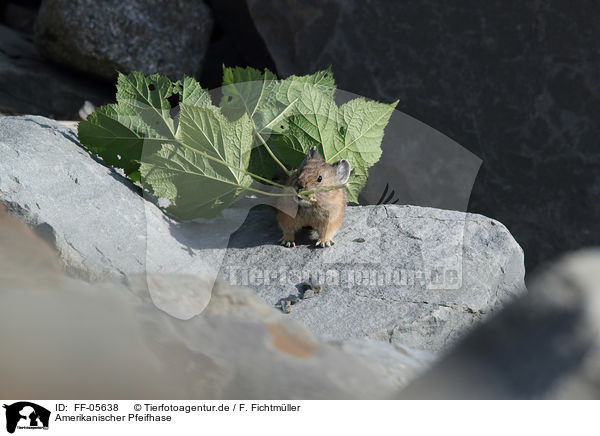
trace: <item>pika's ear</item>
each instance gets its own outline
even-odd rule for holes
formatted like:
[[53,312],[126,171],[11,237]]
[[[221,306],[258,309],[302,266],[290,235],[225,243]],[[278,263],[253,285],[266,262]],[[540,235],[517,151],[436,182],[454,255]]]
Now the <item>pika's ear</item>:
[[338,180],[340,184],[345,184],[348,180],[350,176],[351,171],[351,167],[349,161],[345,159],[341,159],[340,161],[336,162],[332,165],[336,171]]
[[308,152],[299,167],[303,167],[307,162],[308,160],[316,157],[320,157],[316,146],[313,146]]

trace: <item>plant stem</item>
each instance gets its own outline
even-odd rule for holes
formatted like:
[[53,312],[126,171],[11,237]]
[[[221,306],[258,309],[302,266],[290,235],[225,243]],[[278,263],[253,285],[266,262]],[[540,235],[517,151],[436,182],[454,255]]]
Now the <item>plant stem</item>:
[[[347,186],[345,184],[326,187],[302,192],[298,193],[289,186],[283,185],[254,174],[246,170],[214,157],[207,153],[187,145],[182,142],[176,140],[170,143],[174,145],[179,145],[190,149],[206,158],[244,173],[255,179],[280,188],[285,191],[290,191],[287,193],[273,193],[250,187],[246,187],[240,186],[242,189],[273,197],[280,197],[293,196],[297,195],[308,199],[311,194],[344,188]],[[257,132],[257,135],[268,149],[261,136]],[[289,175],[292,172],[290,172],[282,166],[286,171]],[[282,164],[273,156],[280,165]]]
[[324,192],[334,190],[345,188],[348,185],[344,184],[339,184],[341,185],[335,185],[327,187],[321,188],[305,191],[298,193],[298,195],[303,196],[308,196],[312,194],[320,192]]
[[179,141],[176,141],[172,144],[180,145],[190,149],[208,159],[241,172],[255,179],[279,188],[284,189],[288,188],[287,186],[274,182],[270,180],[254,174],[244,169],[214,157],[207,153],[201,151],[193,147],[191,147]]
[[[244,187],[241,189],[247,190],[265,195],[275,197],[279,197],[294,196],[298,194],[294,191],[292,191],[288,193],[275,193],[264,191],[257,189],[249,187]],[[287,187],[287,191],[291,189],[291,187]]]
[[348,185],[344,184],[339,185],[335,185],[331,186],[297,193],[292,187],[288,186],[283,187],[288,191],[291,190],[291,193],[272,193],[253,188],[247,187],[241,188],[248,190],[259,193],[269,196],[283,197],[288,196],[293,196],[297,195],[309,199],[309,196],[314,193],[323,192],[345,188]]
[[286,187],[288,186],[277,183],[265,178],[256,175],[246,170],[240,170],[242,171],[246,174],[260,181],[262,181],[273,186],[283,189],[288,188]]
[[255,130],[254,132],[255,134],[266,149],[269,154],[278,165],[283,169],[285,173],[289,176],[292,172],[288,170],[285,166],[275,155],[267,144],[262,135]]

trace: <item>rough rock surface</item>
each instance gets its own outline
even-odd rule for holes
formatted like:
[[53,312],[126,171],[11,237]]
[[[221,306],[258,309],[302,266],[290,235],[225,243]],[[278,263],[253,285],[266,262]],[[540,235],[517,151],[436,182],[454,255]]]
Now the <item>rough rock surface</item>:
[[0,3],[0,18],[3,23],[16,30],[29,34],[33,33],[33,29],[39,6],[36,1],[20,0],[2,0]]
[[[134,399],[152,398],[173,399],[293,399],[386,398],[409,381],[429,363],[428,356],[388,344],[354,340],[352,344],[329,344],[321,342],[295,321],[268,306],[249,289],[219,284],[211,291],[210,302],[203,314],[189,321],[171,318],[151,305],[145,280],[132,276],[127,287],[114,283],[87,283],[62,276],[55,254],[23,224],[10,217],[0,209],[0,345],[4,356],[0,361],[0,376],[3,394],[12,398],[23,396],[42,399],[60,397]],[[166,286],[178,287],[191,276],[162,276],[147,277],[157,279]]]
[[200,71],[212,29],[212,19],[209,8],[201,1],[191,0],[161,0],[129,1],[111,0],[100,2],[92,0],[45,0],[40,8],[35,29],[35,42],[43,54],[56,61],[110,79],[115,79],[117,70],[125,73],[136,70],[149,74],[162,73],[177,81],[185,74],[193,76]]
[[[215,279],[230,234],[245,219],[245,214],[238,216],[232,211],[219,221],[223,233],[215,233],[211,222],[180,224],[166,217],[157,207],[140,196],[136,187],[115,171],[104,166],[79,145],[74,131],[52,120],[34,116],[0,118],[0,199],[11,213],[30,226],[52,246],[57,250],[65,269],[72,275],[90,280],[98,280],[148,272],[163,274],[191,274]],[[204,309],[201,303],[199,307],[181,307],[181,311],[172,315],[187,318]],[[202,247],[221,247],[209,256],[203,256]]]
[[214,19],[215,30],[211,36],[211,41],[203,63],[200,81],[204,88],[213,89],[222,86],[223,70],[223,63],[227,66],[250,66],[262,70],[266,68],[275,72],[275,66],[263,41],[252,20],[245,0],[203,0],[211,9]]
[[0,113],[13,114],[30,113],[61,118],[74,119],[79,110],[87,99],[97,105],[105,104],[114,99],[114,89],[91,80],[86,80],[51,64],[40,56],[29,37],[4,26],[0,25],[0,86]]
[[[64,283],[55,289],[45,286],[41,289],[4,288],[0,296],[0,344],[10,359],[3,359],[0,363],[4,394],[10,397],[26,396],[38,398],[72,397],[85,398],[126,398],[267,399],[305,399],[388,398],[398,386],[395,379],[390,384],[375,363],[353,355],[339,347],[320,342],[302,326],[267,306],[248,289],[220,286],[213,290],[210,304],[202,314],[188,321],[172,318],[131,294],[125,287],[114,284],[91,284],[66,278]],[[41,351],[45,360],[36,358]]]
[[[384,2],[373,0],[320,0],[294,1],[247,0],[252,17],[282,75],[310,73],[319,68],[332,66],[339,88],[369,97],[387,101],[401,100],[398,108],[448,136],[484,160],[470,199],[469,210],[501,220],[525,249],[528,270],[569,249],[600,244],[600,232],[596,231],[600,205],[597,199],[600,193],[600,153],[597,145],[600,129],[596,114],[600,112],[600,64],[596,61],[600,36],[600,10],[591,2],[523,2],[516,0],[505,2]],[[403,172],[387,181],[399,192],[410,172]],[[396,149],[409,148],[413,138],[407,135],[394,138]],[[395,157],[384,152],[384,161]],[[587,213],[581,213],[581,205],[586,205]],[[436,206],[433,202],[419,205]]]
[[468,399],[600,399],[600,249],[595,248],[570,254],[546,269],[542,274],[530,281],[528,294],[472,333],[455,349],[432,369],[402,392],[403,398]]
[[[290,315],[323,337],[330,339],[369,337],[401,344],[418,349],[440,351],[450,345],[475,323],[525,290],[523,252],[505,227],[498,222],[479,215],[410,206],[385,205],[348,208],[333,248],[317,249],[301,233],[298,247],[290,249],[276,244],[281,234],[275,223],[273,210],[265,208],[253,209],[242,227],[231,237],[221,270],[221,275],[231,283],[250,286],[269,304],[290,308]],[[309,292],[311,298],[304,298],[304,284],[311,279],[321,285],[321,293]]]
[[[204,288],[210,288],[218,272],[231,283],[251,286],[271,307],[290,303],[292,316],[323,337],[332,340],[369,337],[392,342],[413,348],[437,351],[449,345],[474,323],[524,289],[523,252],[502,224],[482,216],[410,206],[350,207],[334,248],[319,250],[305,244],[290,250],[278,245],[279,234],[272,209],[262,206],[251,210],[231,209],[220,219],[178,223],[168,218],[153,204],[143,199],[121,175],[100,164],[77,143],[74,131],[45,118],[28,116],[0,118],[0,198],[11,213],[32,227],[58,251],[65,268],[70,274],[88,279],[122,278],[141,273],[200,276]],[[185,292],[162,286],[160,280],[148,283],[155,305],[174,316],[187,319],[204,310],[207,304],[197,286],[182,286]],[[307,273],[322,281],[323,292],[291,304],[302,292],[302,275]]]

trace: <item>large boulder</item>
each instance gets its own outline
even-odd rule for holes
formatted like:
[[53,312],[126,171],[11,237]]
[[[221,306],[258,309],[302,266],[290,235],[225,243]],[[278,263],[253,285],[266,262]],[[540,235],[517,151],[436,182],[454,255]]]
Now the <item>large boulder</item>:
[[267,68],[275,72],[275,67],[267,49],[252,20],[245,0],[203,0],[211,9],[214,19],[214,30],[203,64],[200,81],[204,88],[213,89],[222,86],[223,72],[223,65],[230,66],[249,66],[261,70]]
[[413,206],[374,206],[349,208],[333,248],[318,250],[306,244],[290,249],[280,246],[273,209],[263,205],[251,210],[239,208],[227,210],[221,218],[180,223],[164,215],[159,208],[139,195],[139,189],[82,148],[77,141],[75,132],[48,119],[28,116],[0,118],[0,198],[12,214],[32,227],[56,249],[64,267],[71,275],[96,280],[111,278],[128,279],[136,274],[165,275],[191,275],[202,278],[194,285],[165,286],[161,280],[146,279],[153,302],[164,311],[179,318],[188,319],[205,310],[208,300],[202,297],[202,289],[210,289],[218,274],[233,284],[249,286],[272,307],[282,307],[306,295],[302,286],[309,275],[323,286],[322,292],[293,304],[290,315],[323,338],[338,340],[369,337],[417,349],[435,351],[445,349],[478,321],[524,291],[523,252],[503,224],[482,216]]
[[[597,170],[600,154],[597,144],[600,128],[595,115],[600,112],[600,63],[595,61],[600,33],[600,10],[589,3],[555,2],[532,3],[513,0],[506,2],[426,2],[418,1],[386,2],[374,0],[280,0],[246,0],[252,17],[282,75],[310,73],[331,65],[340,89],[389,102],[400,99],[398,108],[448,136],[484,160],[469,202],[469,210],[493,217],[507,225],[525,250],[528,269],[569,249],[600,244],[600,232],[596,231],[600,205],[597,201],[600,174]],[[404,192],[405,179],[413,180],[422,167],[416,164],[412,170],[389,172],[387,177],[402,202],[415,202]],[[404,150],[411,147],[416,138],[408,134],[395,137],[381,162],[402,163]],[[589,213],[580,213],[581,205],[588,205]],[[421,148],[426,152],[430,145],[424,141]],[[436,206],[435,202],[421,202],[426,206]]]
[[[0,119],[0,199],[11,213],[30,226],[58,251],[65,269],[70,275],[88,280],[121,279],[128,275],[144,273],[169,273],[192,274],[215,277],[220,267],[220,257],[203,258],[202,247],[222,247],[223,253],[229,238],[228,232],[217,233],[210,231],[212,222],[181,225],[165,216],[158,207],[142,198],[140,189],[132,184],[120,173],[103,165],[100,159],[87,152],[78,142],[76,132],[52,120],[35,116],[5,117]],[[232,232],[245,218],[228,212],[226,217],[231,219]],[[226,218],[219,221],[223,229],[227,227]]]
[[96,105],[104,104],[114,99],[114,89],[94,81],[76,76],[72,73],[49,62],[40,56],[30,37],[0,25],[0,84],[0,113],[11,114],[31,113],[65,119],[73,119],[87,99]]
[[[291,249],[276,244],[282,234],[275,224],[274,212],[270,209],[253,209],[244,224],[230,239],[227,251],[222,261],[221,276],[232,283],[251,287],[270,305],[291,309],[291,315],[323,337],[333,339],[368,337],[401,344],[418,349],[437,351],[447,348],[477,322],[525,290],[523,251],[501,223],[479,215],[411,206],[383,205],[348,208],[334,247],[330,249],[318,249],[300,236],[301,245]],[[320,285],[321,293],[305,292],[307,285]]]
[[473,332],[430,371],[425,374],[402,392],[402,398],[460,399],[600,399],[600,250],[596,248],[581,251],[565,256],[529,282],[530,292]]
[[196,75],[200,70],[212,29],[212,19],[209,8],[201,1],[191,0],[170,1],[166,0],[127,1],[111,0],[100,2],[92,0],[45,0],[40,7],[35,29],[35,42],[43,54],[56,61],[109,79],[114,79],[118,70],[125,73],[136,70],[147,74],[162,73],[176,80],[185,75]]
[[31,397],[38,398],[75,397],[85,399],[115,398],[126,399],[151,398],[204,399],[306,399],[389,398],[399,384],[388,382],[376,365],[339,347],[321,342],[299,324],[265,305],[249,289],[218,286],[212,292],[211,303],[200,316],[185,321],[170,317],[150,303],[142,301],[120,284],[91,284],[66,278],[61,286],[29,289],[3,287],[0,297],[0,345],[9,358],[0,361],[0,375],[3,380],[3,394],[9,397]]
[[[117,283],[88,283],[63,276],[49,247],[23,225],[0,210],[0,276],[2,280],[0,296],[0,347],[5,358],[0,359],[0,376],[3,394],[8,397],[100,399],[104,398],[127,399],[160,398],[165,399],[306,399],[387,398],[417,375],[429,361],[425,355],[384,343],[363,341],[329,344],[320,341],[298,323],[265,304],[249,289],[219,283],[210,293],[210,303],[202,314],[188,322],[170,317],[153,305],[143,278],[132,276],[127,287]],[[194,277],[161,275],[160,279],[166,286],[177,287]]]
[[7,25],[12,28],[19,31],[30,34],[32,33],[39,6],[39,1],[35,0],[2,0],[0,3],[0,20]]

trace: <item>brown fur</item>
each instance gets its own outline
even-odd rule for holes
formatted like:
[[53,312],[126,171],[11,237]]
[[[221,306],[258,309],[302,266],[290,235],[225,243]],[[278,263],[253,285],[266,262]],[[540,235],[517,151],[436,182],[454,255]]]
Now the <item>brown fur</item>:
[[[335,190],[319,192],[312,195],[314,202],[308,202],[297,197],[283,197],[279,200],[277,217],[279,225],[283,232],[282,243],[287,246],[294,246],[295,233],[302,228],[308,226],[313,228],[318,234],[317,246],[329,246],[334,243],[332,239],[341,226],[347,201],[347,193],[345,187]],[[340,184],[338,174],[334,166],[327,163],[314,151],[311,156],[311,151],[302,164],[289,178],[286,184],[294,188],[298,192],[307,191]],[[322,180],[318,182],[319,175]]]

